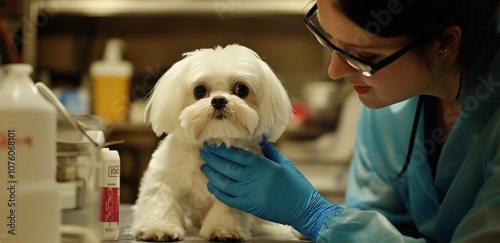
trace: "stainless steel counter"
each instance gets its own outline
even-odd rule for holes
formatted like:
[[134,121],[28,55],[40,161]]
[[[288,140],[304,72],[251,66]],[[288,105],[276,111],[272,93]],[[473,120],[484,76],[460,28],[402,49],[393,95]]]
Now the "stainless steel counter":
[[[133,236],[129,234],[132,221],[132,212],[131,205],[127,204],[123,205],[123,203],[120,207],[120,234],[118,242],[123,243],[144,242],[142,241],[136,241]],[[268,234],[263,234],[254,236],[251,242],[267,243],[280,242],[311,242],[306,240],[299,240],[285,237],[278,232],[271,232]],[[182,241],[187,243],[192,242],[209,242],[195,235],[198,233],[196,228],[191,228],[187,230],[188,232],[188,237]],[[115,241],[104,241],[107,242],[117,242]]]

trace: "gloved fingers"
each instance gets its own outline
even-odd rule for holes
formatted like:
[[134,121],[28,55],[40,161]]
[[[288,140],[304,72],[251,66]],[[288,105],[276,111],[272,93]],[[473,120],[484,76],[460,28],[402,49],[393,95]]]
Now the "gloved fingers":
[[221,173],[215,170],[210,166],[210,165],[206,164],[201,167],[202,171],[206,176],[209,181],[213,187],[215,187],[220,191],[224,192],[224,193],[234,197],[238,197],[244,194],[248,191],[248,187],[245,182],[241,182],[235,181]]
[[262,157],[255,153],[242,149],[234,147],[227,148],[224,146],[209,145],[207,142],[203,142],[204,149],[205,149],[217,155],[235,163],[244,166],[251,166],[257,164],[256,161],[262,160]]
[[214,185],[210,182],[207,184],[207,188],[209,192],[215,196],[218,200],[231,207],[234,207],[233,202],[235,200],[234,196],[228,194],[220,190]]
[[264,156],[269,159],[278,163],[279,164],[285,164],[289,163],[289,160],[283,156],[281,154],[269,140],[264,136],[264,137],[260,145]]
[[206,164],[201,167],[201,170],[205,175],[209,181],[214,186],[220,190],[225,192],[228,193],[227,190],[228,185],[229,185],[234,182],[233,180],[221,173],[215,170],[209,165]]
[[228,160],[208,150],[202,149],[199,152],[201,157],[209,164],[212,169],[220,173],[233,180],[240,180],[241,174],[244,170],[244,169],[245,168],[238,164]]

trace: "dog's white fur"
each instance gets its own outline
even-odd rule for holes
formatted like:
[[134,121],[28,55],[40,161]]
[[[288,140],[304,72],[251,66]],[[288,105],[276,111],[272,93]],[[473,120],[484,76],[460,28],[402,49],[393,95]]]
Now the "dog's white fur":
[[[187,223],[200,228],[199,235],[208,240],[224,241],[229,240],[250,240],[252,229],[256,222],[263,223],[246,213],[230,208],[216,199],[206,189],[207,180],[200,170],[201,165],[205,163],[198,154],[203,142],[239,147],[260,153],[259,145],[264,135],[272,142],[276,141],[284,131],[291,113],[291,104],[286,91],[272,70],[253,50],[234,43],[223,48],[219,46],[212,49],[200,49],[184,54],[183,59],[176,63],[161,77],[148,100],[145,113],[148,121],[157,135],[168,134],[155,151],[141,182],[138,198],[134,207],[134,220],[131,233],[139,240],[181,240],[185,238]],[[215,96],[223,97],[228,101],[223,109],[218,111],[210,104]],[[240,98],[234,88],[239,84],[248,87],[248,96]],[[197,86],[206,87],[207,93],[202,99],[195,98],[194,91]]]

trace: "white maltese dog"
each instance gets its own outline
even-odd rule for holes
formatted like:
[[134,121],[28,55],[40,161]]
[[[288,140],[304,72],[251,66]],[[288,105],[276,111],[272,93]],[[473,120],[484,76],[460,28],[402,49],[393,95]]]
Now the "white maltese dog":
[[259,144],[264,135],[272,142],[276,141],[285,130],[292,108],[287,92],[269,66],[253,51],[240,45],[234,44],[223,48],[219,46],[212,49],[200,49],[184,54],[183,59],[176,63],[161,77],[148,100],[145,113],[148,121],[157,135],[168,134],[155,151],[141,182],[138,198],[134,207],[134,220],[131,233],[139,240],[166,241],[183,240],[187,234],[186,228],[188,224],[200,229],[199,236],[207,240],[216,241],[246,241],[251,239],[252,233],[263,221],[241,211],[229,207],[217,200],[206,189],[207,180],[200,169],[204,162],[199,155],[199,151],[204,141],[214,144],[238,147],[261,153]]

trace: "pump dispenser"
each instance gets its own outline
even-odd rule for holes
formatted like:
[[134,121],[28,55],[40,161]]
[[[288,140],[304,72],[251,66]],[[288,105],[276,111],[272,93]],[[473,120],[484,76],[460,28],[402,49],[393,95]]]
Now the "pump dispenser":
[[0,210],[0,243],[21,243],[28,242],[49,243],[60,242],[59,227],[61,223],[61,214],[59,204],[59,192],[56,180],[56,142],[57,116],[55,108],[39,94],[35,85],[30,77],[32,66],[28,64],[9,64],[4,67],[6,75],[0,86]]
[[122,122],[126,120],[128,116],[129,106],[129,100],[130,82],[133,71],[133,67],[131,62],[122,59],[122,54],[124,46],[124,42],[120,39],[113,38],[108,40],[106,44],[104,53],[103,60],[95,61],[90,68],[90,74],[92,81],[92,107],[93,113],[112,122]]

